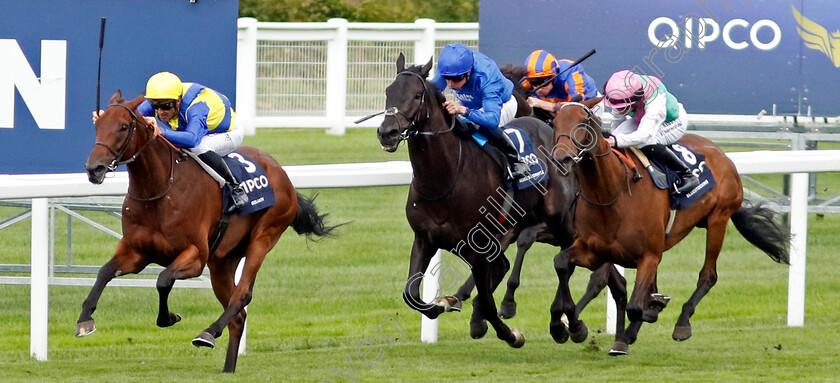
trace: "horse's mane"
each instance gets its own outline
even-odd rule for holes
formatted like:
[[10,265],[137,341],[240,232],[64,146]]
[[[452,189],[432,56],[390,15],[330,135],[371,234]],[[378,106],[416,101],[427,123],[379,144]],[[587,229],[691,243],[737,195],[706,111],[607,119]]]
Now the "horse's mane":
[[527,90],[521,85],[521,81],[527,73],[527,68],[524,66],[515,66],[514,64],[508,63],[499,68],[503,76],[507,78],[513,82],[514,86],[514,91],[516,91],[523,95],[527,93]]
[[[446,97],[442,94],[442,90],[437,88],[435,84],[430,82],[427,77],[428,73],[424,76],[422,73],[422,65],[412,65],[404,70],[410,72],[417,74],[424,79],[428,86],[430,86],[432,90],[438,105],[442,105],[446,100]],[[444,112],[443,114],[447,124],[451,124],[451,115]]]

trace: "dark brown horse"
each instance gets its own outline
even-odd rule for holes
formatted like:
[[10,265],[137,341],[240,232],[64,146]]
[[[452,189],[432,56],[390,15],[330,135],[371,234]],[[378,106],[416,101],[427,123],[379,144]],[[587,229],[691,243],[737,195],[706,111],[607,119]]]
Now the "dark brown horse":
[[[773,211],[760,206],[744,203],[741,179],[733,163],[714,143],[700,136],[687,134],[678,142],[705,157],[705,165],[718,182],[695,203],[677,212],[670,234],[666,235],[670,208],[668,191],[656,188],[648,176],[639,182],[631,182],[628,168],[611,150],[602,133],[600,119],[589,111],[601,99],[593,99],[582,103],[570,103],[561,108],[555,119],[555,147],[553,152],[558,168],[573,169],[580,185],[580,200],[576,206],[575,227],[578,237],[571,247],[563,249],[554,259],[559,281],[557,296],[551,307],[551,334],[565,332],[565,326],[560,320],[562,314],[567,314],[572,329],[580,325],[567,283],[577,265],[594,270],[606,262],[637,269],[635,286],[626,309],[630,324],[623,334],[619,334],[610,352],[614,355],[626,354],[636,338],[642,322],[655,322],[664,304],[655,300],[657,269],[663,253],[687,236],[694,227],[707,228],[705,262],[700,272],[696,290],[683,306],[672,336],[676,340],[685,340],[691,336],[690,318],[699,302],[717,281],[716,265],[729,219],[747,240],[779,263],[788,263],[788,233],[773,221]],[[636,158],[636,167],[643,167]]]
[[[443,96],[426,79],[432,65],[431,59],[426,65],[405,68],[404,55],[397,60],[397,77],[386,90],[386,116],[378,131],[378,137],[384,151],[395,152],[402,141],[407,141],[414,177],[410,188],[406,207],[407,219],[415,234],[409,270],[409,278],[402,296],[408,305],[430,318],[435,318],[458,302],[452,297],[443,297],[431,305],[420,300],[419,285],[423,273],[437,249],[449,250],[469,264],[477,287],[477,307],[481,314],[494,328],[498,337],[514,347],[521,347],[526,339],[518,330],[512,330],[498,317],[492,293],[509,267],[504,251],[521,229],[544,221],[558,239],[570,236],[572,189],[566,185],[570,182],[551,170],[551,178],[537,187],[519,191],[511,198],[506,195],[506,185],[501,167],[477,145],[453,135],[454,118],[442,109]],[[525,117],[511,122],[530,137],[535,148],[552,144],[553,133],[547,125],[536,119]],[[501,208],[507,200],[512,209],[505,214]]]
[[[209,266],[213,291],[224,309],[223,314],[193,340],[193,345],[212,347],[226,325],[229,332],[229,341],[224,368],[224,372],[234,372],[246,314],[244,308],[251,300],[256,275],[265,257],[290,225],[297,233],[322,237],[330,234],[334,227],[326,227],[312,200],[297,193],[284,170],[268,153],[253,147],[239,147],[240,151],[263,168],[274,190],[276,205],[251,214],[230,216],[226,232],[212,253],[209,240],[222,216],[222,200],[219,185],[191,158],[178,151],[162,137],[154,135],[154,131],[135,110],[143,100],[143,95],[132,101],[122,101],[119,90],[111,99],[107,109],[96,122],[96,142],[85,165],[90,181],[99,185],[107,173],[122,164],[126,165],[129,176],[128,193],[122,208],[122,225],[123,235],[111,260],[101,267],[95,283],[83,304],[77,326],[76,337],[87,336],[96,329],[92,315],[103,290],[110,280],[120,275],[138,273],[152,262],[165,267],[156,280],[159,299],[158,327],[169,327],[182,318],[168,309],[168,296],[176,280],[200,276],[205,266]],[[239,284],[234,283],[235,269],[244,256],[245,261]]]

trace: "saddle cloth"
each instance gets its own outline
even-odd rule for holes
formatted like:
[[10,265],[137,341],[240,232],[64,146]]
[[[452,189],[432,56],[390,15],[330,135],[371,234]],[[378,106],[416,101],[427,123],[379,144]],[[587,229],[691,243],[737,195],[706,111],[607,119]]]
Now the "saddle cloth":
[[[674,143],[669,146],[685,164],[691,169],[693,173],[698,175],[700,184],[692,190],[682,194],[676,194],[671,186],[679,179],[677,173],[648,156],[649,161],[662,172],[665,173],[667,181],[664,185],[657,182],[654,182],[659,189],[669,189],[671,198],[671,208],[679,210],[687,207],[695,202],[713,187],[717,184],[710,170],[706,167],[705,156],[677,143]],[[656,176],[651,173],[651,177],[656,180]],[[648,170],[652,173],[654,170]]]
[[[239,208],[236,213],[242,215],[248,214],[273,206],[276,202],[273,189],[263,168],[257,163],[238,151],[234,151],[226,156],[222,157],[230,169],[234,177],[244,188],[249,198],[249,202],[245,205]],[[226,183],[223,177],[219,175],[210,167],[205,164],[193,153],[189,151],[185,151],[199,163],[203,169],[217,181],[222,189],[223,211],[226,211],[232,204],[231,190],[227,187],[223,187]]]
[[[503,129],[504,133],[508,135],[518,150],[521,158],[529,166],[530,174],[526,175],[515,180],[516,184],[517,190],[524,190],[548,179],[547,167],[536,155],[531,141],[528,135],[524,133],[518,128],[511,125],[506,125]],[[483,148],[488,142],[488,139],[476,131],[472,134],[472,138]],[[504,163],[503,166],[508,166]]]

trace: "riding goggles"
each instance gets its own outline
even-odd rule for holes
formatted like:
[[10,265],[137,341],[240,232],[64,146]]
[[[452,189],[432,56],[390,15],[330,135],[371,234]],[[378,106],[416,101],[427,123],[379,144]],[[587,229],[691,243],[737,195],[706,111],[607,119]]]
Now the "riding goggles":
[[455,82],[459,82],[463,80],[466,76],[466,74],[459,74],[461,75],[449,76],[442,76],[444,79],[450,81]]
[[160,102],[156,102],[150,101],[150,105],[152,106],[154,110],[158,110],[158,109],[162,110],[167,111],[173,108],[174,108],[176,101],[174,100],[169,100],[171,101]]

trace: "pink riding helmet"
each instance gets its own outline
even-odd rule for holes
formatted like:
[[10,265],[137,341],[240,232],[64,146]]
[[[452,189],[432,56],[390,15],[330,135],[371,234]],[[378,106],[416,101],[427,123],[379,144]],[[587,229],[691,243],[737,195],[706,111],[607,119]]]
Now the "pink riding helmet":
[[640,76],[628,70],[623,70],[613,74],[606,83],[605,88],[605,104],[609,107],[618,110],[623,110],[629,107],[634,103],[645,98],[645,91],[643,83]]

